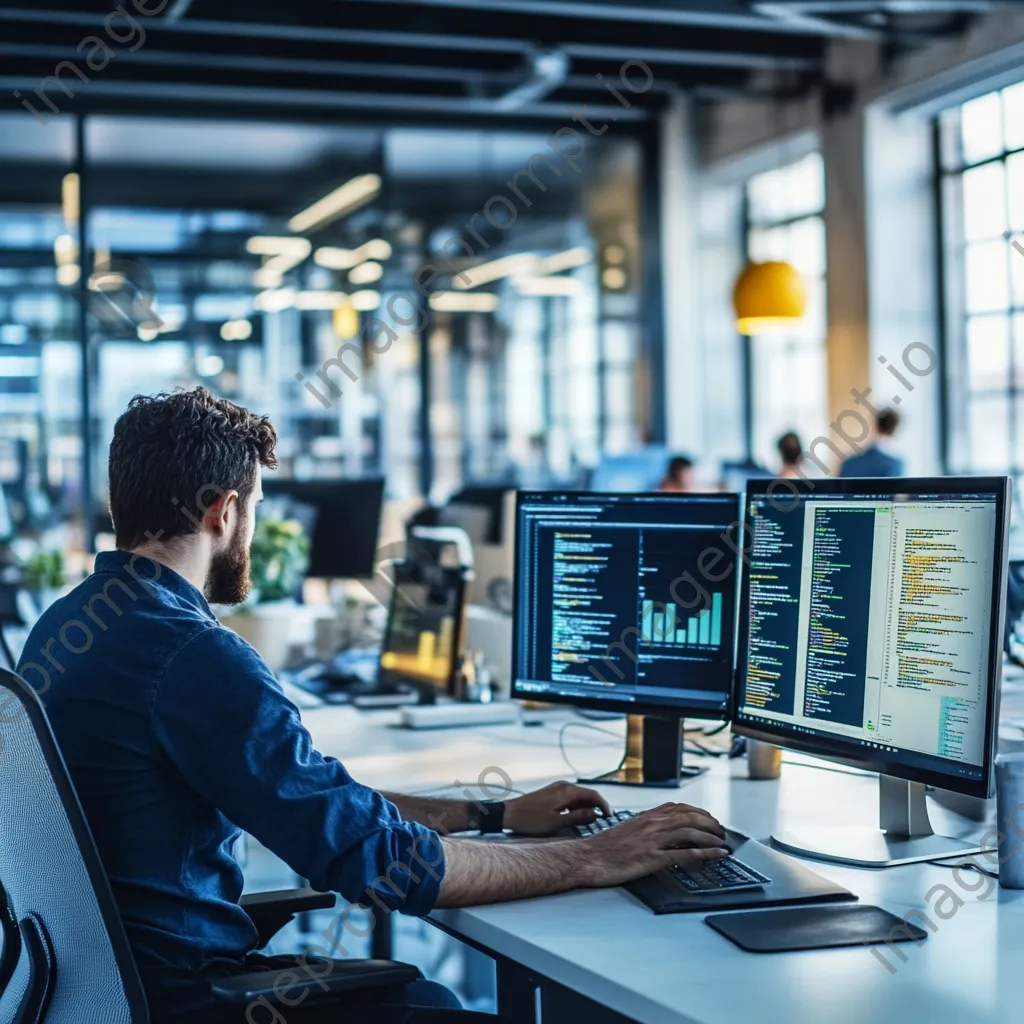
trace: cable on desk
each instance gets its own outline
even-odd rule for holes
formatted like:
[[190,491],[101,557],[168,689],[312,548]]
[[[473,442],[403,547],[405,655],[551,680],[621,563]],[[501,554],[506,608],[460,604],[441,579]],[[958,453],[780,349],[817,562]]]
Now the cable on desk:
[[559,750],[564,762],[574,774],[579,775],[584,774],[575,766],[571,762],[566,754],[564,742],[564,734],[570,728],[577,728],[586,729],[605,734],[614,738],[617,743],[622,743],[623,739],[619,734],[610,731],[587,723],[577,722],[566,722],[561,727],[558,738],[558,742]]
[[695,731],[706,737],[710,737],[719,734],[729,728],[730,723],[727,720],[714,727],[709,729],[703,729],[685,730],[688,732]]
[[998,880],[999,876],[998,872],[987,869],[972,861],[960,859],[955,863],[946,863],[950,860],[955,858],[940,858],[940,859],[924,861],[924,863],[936,865],[941,867],[960,868],[969,868],[989,877]]

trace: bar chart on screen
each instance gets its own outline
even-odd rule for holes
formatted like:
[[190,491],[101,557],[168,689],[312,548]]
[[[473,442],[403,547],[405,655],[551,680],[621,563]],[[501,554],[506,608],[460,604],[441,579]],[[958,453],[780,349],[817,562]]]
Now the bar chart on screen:
[[698,609],[694,615],[688,615],[685,611],[679,612],[674,602],[660,603],[653,600],[643,600],[641,604],[641,631],[644,642],[650,644],[709,649],[721,648],[723,635],[722,625],[723,597],[722,593],[713,593],[710,606]]

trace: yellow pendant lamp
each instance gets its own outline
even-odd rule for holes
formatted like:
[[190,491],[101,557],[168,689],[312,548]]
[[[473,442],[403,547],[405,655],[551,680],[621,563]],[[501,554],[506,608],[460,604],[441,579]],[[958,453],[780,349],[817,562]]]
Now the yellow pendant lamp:
[[733,298],[737,329],[742,334],[748,335],[791,327],[805,315],[807,301],[807,294],[802,276],[790,263],[778,261],[747,263],[736,282]]

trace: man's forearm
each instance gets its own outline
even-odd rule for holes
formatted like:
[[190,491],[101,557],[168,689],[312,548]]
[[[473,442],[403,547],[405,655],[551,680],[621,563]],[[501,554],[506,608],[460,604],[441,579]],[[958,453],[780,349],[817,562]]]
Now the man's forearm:
[[531,843],[486,842],[470,839],[442,838],[445,860],[445,871],[437,904],[437,908],[451,908],[544,896],[590,885],[591,881],[586,872],[582,845],[573,842]]
[[391,793],[382,793],[385,798],[395,804],[404,819],[426,826],[443,835],[450,833],[465,832],[475,827],[480,815],[479,810],[469,801],[423,797],[413,797]]

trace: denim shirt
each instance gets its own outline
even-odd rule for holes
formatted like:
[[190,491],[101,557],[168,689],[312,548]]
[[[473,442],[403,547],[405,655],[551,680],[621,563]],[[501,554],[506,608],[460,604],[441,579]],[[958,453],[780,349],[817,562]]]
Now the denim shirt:
[[444,870],[438,837],[429,829],[403,820],[392,802],[352,778],[340,762],[317,752],[295,708],[255,649],[217,621],[200,591],[168,567],[141,556],[118,550],[97,556],[95,573],[45,612],[29,635],[18,672],[40,694],[96,842],[150,1000],[166,1011],[203,1006],[206,989],[203,970],[240,964],[256,944],[256,931],[238,903],[244,879],[231,851],[241,829],[249,832],[318,890],[338,892],[350,901],[423,916],[434,907]]

